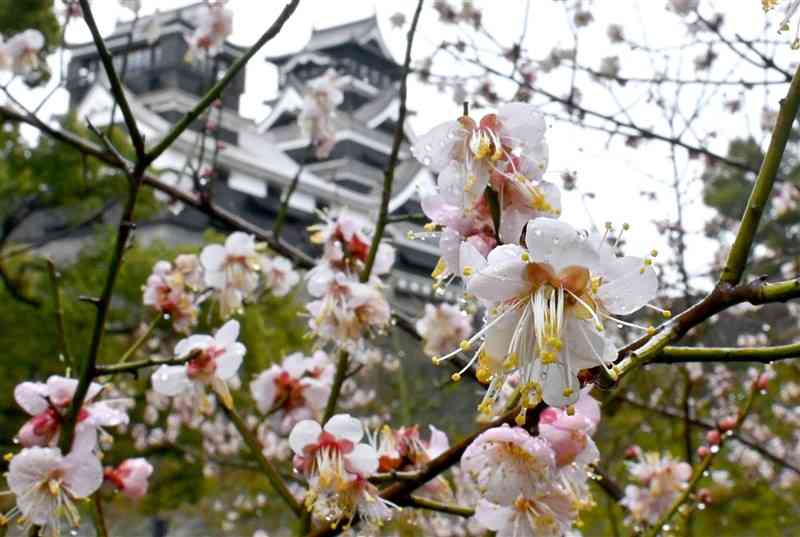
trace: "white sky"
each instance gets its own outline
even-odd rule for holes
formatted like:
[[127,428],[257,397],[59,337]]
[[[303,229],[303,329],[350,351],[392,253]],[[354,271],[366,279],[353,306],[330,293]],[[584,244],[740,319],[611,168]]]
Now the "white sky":
[[[667,254],[663,238],[655,230],[652,220],[674,217],[674,206],[668,186],[674,177],[667,144],[652,142],[635,151],[624,147],[620,140],[609,145],[607,135],[552,120],[549,134],[551,179],[558,183],[561,171],[577,171],[580,189],[597,194],[584,205],[577,194],[566,194],[563,217],[575,226],[589,226],[592,221],[630,222],[627,253],[643,255],[654,247]],[[392,29],[387,18],[400,10],[410,22],[415,0],[374,1],[370,0],[301,0],[299,10],[289,21],[283,31],[248,64],[246,93],[242,101],[242,114],[259,121],[267,113],[262,101],[275,96],[276,78],[274,69],[264,61],[265,56],[288,53],[302,48],[313,27],[331,26],[377,12],[385,39],[399,61],[405,50],[405,30]],[[608,23],[622,24],[628,37],[652,47],[668,48],[685,41],[687,31],[679,18],[665,10],[666,0],[594,0],[595,23],[581,31],[580,63],[598,67],[602,58],[625,50],[611,46],[604,34]],[[754,91],[745,103],[745,112],[733,116],[722,108],[721,103],[739,92],[734,86],[709,96],[690,89],[680,97],[689,104],[705,98],[709,107],[701,121],[702,131],[717,130],[709,149],[724,154],[728,138],[748,131],[763,139],[757,123],[765,101],[777,108],[777,95],[786,90],[777,85],[774,94]],[[532,0],[525,47],[533,57],[542,58],[553,46],[572,47],[573,39],[562,2],[547,0]],[[681,157],[681,170],[688,185],[687,193],[688,227],[692,233],[688,258],[691,273],[704,274],[716,248],[700,234],[711,212],[701,205],[701,185],[695,179],[701,168]],[[253,42],[274,19],[285,3],[277,0],[230,0],[229,7],[235,12],[233,43],[246,46]],[[424,132],[437,123],[457,116],[460,109],[449,96],[413,79],[409,93],[409,107],[417,112],[411,123],[417,132]],[[524,0],[475,0],[475,5],[484,10],[484,23],[500,42],[512,44],[522,32]],[[746,36],[775,37],[774,30],[778,17],[773,15],[769,29],[758,0],[719,1],[717,7],[726,12],[727,25]],[[664,124],[639,87],[616,91],[638,123],[664,133]],[[438,22],[428,0],[414,50],[416,58],[429,54],[442,38],[453,33]],[[115,0],[94,0],[95,15],[103,32],[111,32],[117,17],[131,17]],[[584,87],[584,104],[589,108],[607,111],[615,109],[613,99],[597,84]],[[716,69],[716,78],[729,78],[731,71],[742,78],[761,79],[764,73],[732,60]],[[622,76],[645,76],[654,69],[649,57],[630,57],[623,63]],[[537,84],[563,96],[570,86],[562,74],[541,74]],[[165,10],[194,2],[183,0],[143,0],[145,14],[157,8]],[[86,41],[91,38],[81,22],[67,33],[69,41]],[[55,97],[44,113],[63,111],[68,100],[63,93]],[[36,103],[45,90],[24,90],[15,92],[29,103]],[[637,194],[642,190],[658,192],[661,197],[657,203],[646,202]],[[433,71],[458,74],[461,66],[440,64]],[[691,65],[675,67],[681,76],[695,78]],[[780,59],[795,61],[786,45]],[[714,7],[710,0],[700,0],[704,9]]]

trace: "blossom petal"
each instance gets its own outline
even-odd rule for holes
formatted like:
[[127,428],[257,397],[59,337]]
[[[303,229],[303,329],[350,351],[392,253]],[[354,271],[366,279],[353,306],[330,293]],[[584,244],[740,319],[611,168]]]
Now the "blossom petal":
[[511,523],[514,514],[511,508],[497,505],[481,498],[476,507],[475,517],[479,524],[488,529],[494,531],[500,531]]
[[318,440],[322,430],[321,426],[316,421],[310,420],[304,420],[297,423],[292,430],[289,436],[289,445],[296,455],[305,456],[304,448],[309,445],[315,444]]
[[216,341],[211,336],[205,335],[193,335],[181,340],[176,345],[174,351],[174,355],[179,358],[186,356],[195,350],[204,350],[210,347]]
[[200,254],[200,259],[202,264],[206,271],[211,271],[215,272],[221,269],[227,256],[225,248],[221,245],[217,244],[213,244],[205,247]]
[[454,146],[457,142],[463,142],[464,130],[457,121],[449,121],[436,126],[432,130],[418,138],[411,148],[412,155],[424,165],[429,167],[437,172],[441,171],[451,160]]
[[345,456],[349,464],[348,471],[356,473],[362,477],[367,478],[376,472],[379,466],[379,459],[375,448],[367,444],[357,444],[351,452]]
[[46,385],[42,383],[30,382],[23,382],[15,387],[14,394],[14,398],[18,405],[30,415],[36,415],[47,410],[48,406],[46,399],[48,393]]
[[532,260],[536,262],[548,263],[556,272],[569,266],[594,267],[598,258],[598,254],[589,241],[568,224],[551,218],[542,217],[529,221],[526,232],[526,244]]
[[658,281],[656,273],[651,266],[645,266],[643,258],[629,257],[616,260],[619,266],[618,271],[613,280],[602,284],[597,291],[597,295],[603,306],[611,313],[617,315],[627,315],[636,311],[655,298],[658,290]]
[[215,333],[214,338],[217,344],[221,347],[227,347],[237,341],[240,331],[240,325],[238,321],[234,320],[229,320]]
[[64,482],[69,488],[73,496],[77,498],[84,498],[89,496],[93,493],[101,486],[103,479],[103,470],[100,462],[96,456],[92,453],[80,452],[73,452],[64,459]]
[[[525,294],[530,291],[531,285],[527,278],[527,263],[521,257],[521,249],[514,245],[504,245],[494,249],[489,255],[488,264],[470,279],[467,285],[468,292],[482,299],[493,302],[502,302]],[[513,253],[520,253],[518,256],[512,256]]]
[[348,414],[336,414],[324,425],[324,430],[332,434],[338,438],[348,440],[354,443],[358,443],[363,436],[363,428],[361,422],[357,419]]
[[160,394],[168,396],[175,396],[187,390],[191,387],[191,380],[187,377],[186,366],[179,365],[173,366],[161,365],[151,378],[153,389]]
[[546,404],[553,407],[560,408],[573,404],[578,400],[580,389],[580,385],[576,375],[577,370],[573,370],[568,372],[566,367],[561,363],[544,364],[542,379],[543,399]]
[[227,380],[234,376],[238,371],[243,361],[243,358],[246,352],[246,347],[242,344],[237,342],[230,346],[226,353],[216,359],[217,368],[215,374],[219,379]]

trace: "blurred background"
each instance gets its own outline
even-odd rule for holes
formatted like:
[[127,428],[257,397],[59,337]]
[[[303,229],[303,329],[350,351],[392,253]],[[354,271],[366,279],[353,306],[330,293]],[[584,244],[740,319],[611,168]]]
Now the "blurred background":
[[[546,178],[563,188],[563,213],[576,227],[631,226],[618,240],[628,255],[645,255],[655,248],[665,307],[678,312],[710,290],[734,233],[800,52],[793,49],[794,25],[780,35],[781,12],[765,14],[759,1],[450,0],[425,2],[415,49],[398,179],[392,193],[390,239],[398,250],[397,269],[389,279],[392,307],[418,318],[425,303],[456,300],[454,291],[436,292],[429,277],[437,259],[435,243],[423,236],[419,194],[432,185],[432,175],[410,157],[409,143],[438,123],[458,116],[467,100],[475,118],[512,99],[534,103],[548,116],[550,160]],[[305,230],[328,208],[346,206],[364,214],[374,214],[397,120],[397,91],[405,39],[415,2],[304,0],[281,34],[264,47],[193,130],[214,139],[213,154],[203,154],[199,145],[182,139],[156,162],[158,176],[184,192],[205,188],[222,207],[264,228],[272,227],[285,191],[297,173],[301,179],[289,205],[284,234],[289,242],[315,256]],[[66,338],[74,353],[86,348],[93,323],[92,306],[79,298],[100,290],[125,187],[120,173],[0,115],[0,347],[5,349],[0,387],[0,442],[6,452],[25,417],[11,397],[17,382],[64,371],[57,343],[56,307],[47,262],[51,258],[60,274]],[[217,414],[170,403],[149,392],[147,379],[127,378],[118,388],[138,398],[131,430],[117,438],[113,457],[148,456],[157,467],[148,496],[139,503],[120,498],[109,506],[114,535],[288,535],[261,477],[251,471],[235,431]],[[228,1],[234,16],[234,33],[215,57],[186,62],[187,41],[204,2],[143,0],[138,15],[110,0],[94,0],[92,5],[145,136],[155,139],[187,111],[264,30],[283,7],[281,2]],[[782,536],[799,534],[800,376],[792,361],[770,367],[777,378],[706,483],[712,499],[687,513],[686,535]],[[739,387],[756,373],[745,366],[646,367],[626,381],[623,390],[604,394],[604,420],[598,438],[605,471],[625,486],[624,454],[633,443],[691,461],[707,429],[741,402]],[[33,109],[46,121],[90,138],[87,121],[104,130],[120,120],[87,28],[61,0],[0,0],[0,33],[8,35],[33,26],[46,36],[46,64],[30,75],[3,82],[2,104]],[[480,387],[449,382],[449,371],[433,368],[416,341],[396,330],[381,340],[375,363],[347,387],[345,407],[378,423],[436,425],[457,439],[472,429]],[[142,286],[156,261],[224,240],[226,225],[162,193],[146,189],[135,214],[139,223],[117,286],[104,353],[111,361],[150,329],[151,315],[142,305]],[[749,277],[796,278],[800,261],[800,154],[794,132],[755,247]],[[268,297],[244,312],[245,379],[296,350],[309,351],[302,285],[286,298]],[[800,333],[796,304],[733,308],[690,334],[689,343],[737,346],[789,343]],[[341,78],[344,100],[335,117],[336,143],[328,158],[315,158],[296,123],[306,84],[332,67]],[[597,507],[584,518],[581,533],[587,536],[625,535],[622,511],[597,491]],[[392,529],[403,535],[482,535],[466,523],[448,520],[423,529],[410,523]],[[156,324],[139,354],[158,357],[172,351],[168,327]],[[265,450],[285,459],[287,446],[264,430]],[[622,343],[636,335],[620,325],[616,335]],[[124,134],[109,128],[110,137],[124,146]]]

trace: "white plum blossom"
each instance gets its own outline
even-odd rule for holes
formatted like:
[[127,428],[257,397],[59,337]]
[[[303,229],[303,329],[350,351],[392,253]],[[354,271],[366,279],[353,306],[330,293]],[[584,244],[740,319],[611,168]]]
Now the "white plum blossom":
[[199,55],[206,55],[211,58],[218,53],[233,30],[233,12],[225,7],[225,1],[218,1],[209,4],[206,12],[202,14],[192,35],[187,37],[189,47],[186,54],[186,61],[191,62]]
[[688,463],[678,461],[667,455],[652,452],[644,454],[638,461],[628,463],[628,469],[631,476],[640,484],[636,485],[631,484],[625,487],[625,495],[620,503],[627,507],[633,520],[652,524],[657,522],[660,518],[671,506],[688,485],[688,481],[692,474],[692,468]]
[[534,217],[547,215],[554,216],[560,214],[560,195],[557,187],[542,180],[548,159],[548,148],[545,140],[546,124],[543,117],[534,106],[524,103],[509,103],[499,108],[497,112],[485,115],[478,123],[467,116],[440,125],[418,139],[412,148],[412,152],[419,161],[439,174],[440,192],[449,203],[468,213],[481,201],[488,186],[495,191],[503,217],[497,231],[501,239],[507,242],[516,242],[526,222]]
[[245,346],[237,341],[240,329],[239,321],[229,320],[213,335],[193,335],[178,342],[174,350],[175,358],[193,357],[184,365],[161,365],[152,376],[153,389],[160,394],[172,397],[191,390],[197,385],[210,385],[226,406],[232,407],[233,403],[226,381],[231,380],[237,373],[246,352]]
[[324,159],[328,157],[336,141],[336,131],[332,123],[332,118],[337,107],[343,102],[344,96],[341,90],[337,87],[339,83],[336,71],[330,68],[321,76],[308,81],[301,111],[298,117],[298,122],[304,133],[310,137],[310,143],[317,159]]
[[205,273],[205,283],[217,291],[221,317],[227,318],[242,307],[245,300],[249,298],[258,286],[261,256],[258,254],[254,236],[241,232],[235,232],[227,237],[224,245],[214,244],[206,246],[202,251],[200,257]]
[[332,386],[334,367],[326,353],[319,351],[308,357],[299,352],[288,355],[280,365],[274,365],[261,373],[250,383],[250,390],[259,411],[264,414],[277,413],[280,418],[281,430],[287,434],[298,421],[316,418],[324,408]]
[[[25,447],[40,446],[55,446],[58,442],[64,418],[69,411],[79,380],[53,375],[45,383],[33,382],[24,382],[16,386],[14,393],[15,401],[32,417],[23,425],[18,434],[19,443]],[[104,427],[114,427],[128,424],[128,417],[126,409],[132,402],[127,399],[98,399],[105,386],[92,382],[88,387],[83,406],[78,415],[75,430],[75,436],[72,451],[93,451],[97,445],[97,433]]]
[[669,0],[671,9],[676,13],[680,15],[687,15],[697,9],[699,5],[699,0]]
[[545,536],[560,537],[571,527],[577,516],[579,501],[569,488],[563,486],[556,479],[556,466],[554,452],[545,440],[532,436],[522,428],[504,425],[486,431],[476,438],[463,454],[460,467],[475,478],[482,496],[476,508],[476,519],[483,527],[497,532],[498,537],[538,537]]
[[550,488],[554,480],[555,460],[553,451],[547,442],[540,438],[532,436],[522,428],[505,425],[487,430],[476,438],[465,451],[461,460],[461,468],[474,476],[483,494],[488,500],[501,504],[513,503],[520,494],[527,497],[535,495],[541,488]]
[[70,529],[80,527],[80,518],[76,502],[91,495],[103,484],[103,469],[97,457],[92,452],[73,452],[64,457],[58,448],[31,447],[22,450],[12,458],[6,478],[10,491],[16,498],[16,507],[4,516],[4,520],[11,520],[19,517],[23,527],[28,528],[34,525],[42,527],[42,535],[58,537],[65,522]]
[[179,255],[175,260],[175,265],[163,260],[156,263],[143,289],[143,303],[154,308],[157,312],[169,316],[176,331],[186,333],[196,323],[198,311],[198,299],[195,292],[200,290],[203,282],[202,270],[197,255]]
[[416,329],[424,341],[424,352],[430,356],[441,355],[452,349],[469,336],[472,330],[472,317],[457,307],[447,303],[435,305],[426,303],[424,316],[416,322]]
[[390,504],[381,499],[376,488],[366,480],[377,471],[379,465],[377,452],[371,445],[360,442],[364,435],[363,427],[360,421],[346,413],[333,416],[322,428],[316,421],[304,420],[295,425],[289,437],[289,443],[295,455],[294,464],[308,479],[309,489],[305,497],[305,504],[308,510],[327,523],[336,524],[343,522],[349,526],[357,513],[369,523],[379,524],[391,517]]
[[577,374],[581,369],[597,366],[609,368],[616,356],[615,344],[604,335],[604,321],[620,322],[612,315],[628,315],[640,309],[656,296],[657,278],[649,260],[636,257],[617,257],[604,238],[590,238],[567,224],[550,218],[538,218],[527,223],[526,248],[513,244],[502,245],[494,249],[487,258],[487,263],[468,280],[467,291],[482,300],[490,307],[485,326],[451,354],[433,358],[437,363],[470,348],[485,336],[472,361],[478,361],[478,377],[491,382],[480,410],[491,411],[492,405],[510,373],[519,372],[522,391],[522,412],[519,419],[523,421],[525,411],[542,400],[550,406],[563,407],[576,403],[580,392]]
[[106,468],[104,471],[104,479],[112,484],[123,494],[130,498],[137,499],[142,498],[147,492],[149,483],[148,482],[153,471],[153,467],[145,458],[135,458],[133,459],[127,459],[115,468]]
[[290,260],[284,257],[272,257],[262,256],[260,262],[261,269],[264,276],[264,284],[275,297],[284,297],[289,293],[300,280],[300,276],[294,269]]
[[0,39],[0,69],[10,69],[14,74],[24,76],[29,74],[38,68],[40,63],[39,55],[45,44],[45,40],[44,36],[40,31],[33,29],[28,29],[13,36],[4,43]]
[[317,279],[309,281],[309,292],[320,299],[305,304],[310,315],[309,326],[321,341],[329,341],[344,348],[357,348],[367,331],[382,331],[388,324],[391,317],[390,307],[383,294],[374,284],[361,283],[348,277],[344,273],[336,272],[331,279]]
[[[323,259],[308,275],[309,281],[330,279],[333,272],[344,272],[356,276],[362,271],[367,261],[375,226],[366,218],[346,208],[343,208],[323,213],[323,222],[309,227],[311,243],[323,245]],[[394,264],[396,253],[394,247],[381,242],[376,252],[372,275],[379,276],[388,274]]]

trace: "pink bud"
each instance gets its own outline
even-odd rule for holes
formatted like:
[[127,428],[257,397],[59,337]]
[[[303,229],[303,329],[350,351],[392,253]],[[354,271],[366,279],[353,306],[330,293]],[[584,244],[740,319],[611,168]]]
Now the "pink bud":
[[632,445],[626,449],[625,454],[625,459],[636,459],[640,457],[641,451],[640,447],[636,445]]
[[721,440],[721,436],[718,430],[714,429],[707,432],[706,437],[707,442],[711,445],[718,445]]
[[221,108],[223,104],[221,99],[215,99],[212,103],[212,107],[216,108],[217,109]]
[[697,499],[701,502],[706,504],[710,504],[713,499],[710,490],[706,488],[698,489],[697,495]]
[[705,458],[709,456],[710,452],[709,448],[706,446],[700,446],[697,450],[698,457]]
[[735,417],[730,416],[723,419],[719,422],[719,429],[724,432],[730,431],[736,427],[737,421]]
[[216,147],[218,151],[221,151],[225,149],[226,148],[226,144],[222,141],[217,141]]
[[763,373],[757,378],[755,385],[757,389],[761,390],[765,390],[768,388],[769,382],[769,377],[767,374]]

